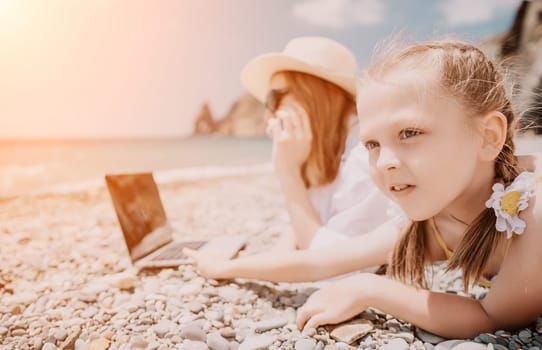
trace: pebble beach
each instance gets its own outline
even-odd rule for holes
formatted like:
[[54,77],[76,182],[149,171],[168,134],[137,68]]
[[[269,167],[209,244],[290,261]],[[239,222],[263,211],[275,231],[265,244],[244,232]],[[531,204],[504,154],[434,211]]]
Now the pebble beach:
[[[217,281],[201,278],[192,266],[137,272],[131,264],[109,195],[103,186],[74,192],[22,196],[0,199],[0,349],[61,349],[91,350],[140,349],[232,350],[281,349],[311,350],[354,349],[456,349],[519,349],[542,350],[542,317],[525,329],[478,335],[475,339],[449,340],[441,338],[373,309],[369,309],[355,319],[341,325],[300,332],[295,325],[296,310],[319,285],[310,283],[288,284],[238,279],[233,281]],[[197,239],[228,235],[247,235],[248,245],[240,254],[250,254],[270,248],[281,233],[289,228],[289,221],[279,189],[271,169],[257,173],[174,180],[159,183],[162,200],[177,239]],[[430,270],[434,290],[463,294],[459,273],[444,274],[442,266],[434,265]],[[476,286],[469,291],[474,298],[484,298],[485,288]]]

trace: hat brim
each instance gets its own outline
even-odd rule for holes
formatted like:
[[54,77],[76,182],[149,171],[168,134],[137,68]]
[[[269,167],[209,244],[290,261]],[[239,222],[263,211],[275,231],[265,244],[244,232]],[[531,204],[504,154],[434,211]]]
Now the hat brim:
[[313,75],[322,79],[330,82],[340,87],[353,96],[355,96],[356,89],[355,84],[355,77],[337,74],[319,66],[311,65],[288,55],[272,53],[259,56],[250,61],[243,69],[241,75],[241,80],[246,89],[257,98],[260,102],[264,103],[266,95],[269,89],[269,84],[272,77],[275,73],[282,71],[295,71]]

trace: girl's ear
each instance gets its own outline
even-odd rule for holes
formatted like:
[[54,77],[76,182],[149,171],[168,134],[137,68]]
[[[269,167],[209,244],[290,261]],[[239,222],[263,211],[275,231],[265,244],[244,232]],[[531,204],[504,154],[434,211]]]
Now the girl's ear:
[[506,140],[508,130],[507,119],[501,112],[493,111],[481,117],[479,125],[482,141],[481,147],[479,153],[480,159],[484,161],[491,161],[497,158]]

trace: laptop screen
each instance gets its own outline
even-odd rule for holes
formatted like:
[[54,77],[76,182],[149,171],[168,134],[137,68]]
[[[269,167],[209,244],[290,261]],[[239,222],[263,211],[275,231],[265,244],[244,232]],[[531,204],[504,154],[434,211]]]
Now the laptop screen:
[[157,186],[151,173],[106,175],[105,179],[124,237],[132,262],[152,252],[172,240],[171,228],[168,224]]

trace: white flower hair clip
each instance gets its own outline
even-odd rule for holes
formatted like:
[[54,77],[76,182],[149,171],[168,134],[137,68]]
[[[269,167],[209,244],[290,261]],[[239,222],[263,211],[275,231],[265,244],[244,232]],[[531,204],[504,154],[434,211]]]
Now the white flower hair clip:
[[499,183],[495,183],[492,188],[493,192],[490,198],[485,204],[487,208],[493,208],[497,217],[496,224],[497,231],[507,233],[507,239],[511,238],[513,234],[523,234],[526,224],[519,216],[519,212],[527,208],[529,199],[534,193],[536,186],[536,178],[534,173],[525,171],[518,175],[510,185],[505,188],[503,184]]

